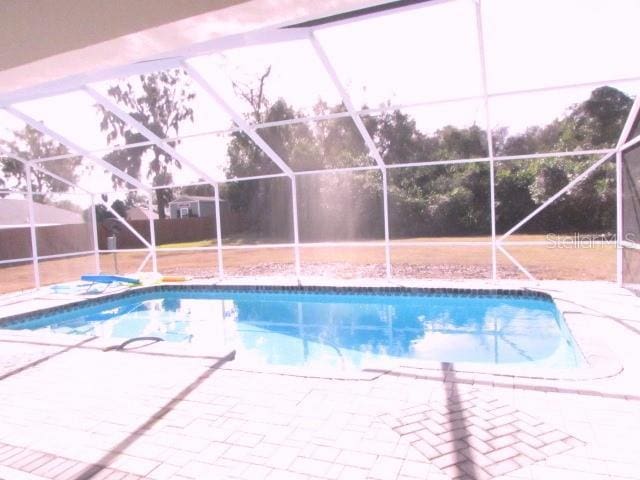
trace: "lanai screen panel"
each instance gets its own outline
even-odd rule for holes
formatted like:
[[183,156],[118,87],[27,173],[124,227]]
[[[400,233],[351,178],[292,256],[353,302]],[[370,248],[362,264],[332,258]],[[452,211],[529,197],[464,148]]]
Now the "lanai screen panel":
[[342,99],[309,42],[306,39],[229,49],[222,52],[194,58],[188,62],[197,70],[236,112],[240,114],[251,124],[266,124],[299,118],[333,114],[345,111]]
[[291,275],[295,274],[294,263],[294,248],[290,245],[294,244],[292,183],[288,177],[275,177],[224,183],[220,188],[220,200],[221,236],[223,247],[224,274],[228,276],[256,276]]
[[[30,125],[20,118],[6,110],[0,109],[0,152],[16,157],[22,160],[31,160],[72,155],[77,155],[78,152],[73,152],[66,146]],[[33,102],[39,102],[45,99],[40,99]],[[59,111],[56,115],[60,115]]]
[[622,153],[622,178],[623,182],[622,211],[622,239],[624,243],[622,259],[622,280],[624,284],[628,284],[640,289],[640,146],[637,145]]
[[[121,115],[110,116],[112,136],[124,136],[129,144],[134,155],[140,156],[139,151],[143,151],[141,171],[150,171],[155,158],[164,157],[161,161],[173,167],[165,170],[172,175],[160,175],[152,173],[150,182],[141,175],[141,180],[153,186],[166,185],[189,185],[205,181],[209,183],[231,177],[250,176],[281,172],[266,155],[254,154],[255,158],[245,159],[244,168],[234,167],[233,161],[248,149],[252,153],[261,151],[253,141],[238,130],[232,118],[199,82],[191,78],[185,69],[178,68],[165,71],[153,72],[144,76],[134,76],[92,85],[106,109],[113,102]],[[136,133],[135,125],[118,130],[123,121],[123,114],[142,124],[142,137]],[[116,152],[106,156],[107,161],[120,158]],[[137,145],[147,137],[153,144]],[[163,106],[156,105],[153,100],[159,97]],[[238,143],[242,143],[243,150],[238,151]],[[125,165],[130,162],[124,159]]]
[[408,9],[382,16],[322,27],[315,33],[357,109],[366,107],[375,108],[391,105],[403,105],[482,95],[481,61],[480,57],[474,4],[465,0],[437,3],[425,8]]
[[105,113],[85,91],[75,91],[68,93],[15,104],[14,108],[47,127],[86,151],[104,150],[112,146],[120,146],[125,144],[124,139],[120,138],[109,139],[107,125],[103,123],[105,118]]
[[370,154],[361,135],[351,117],[344,117],[300,123],[262,127],[257,132],[288,166],[295,172],[302,172],[359,167],[373,167],[377,164]]
[[391,259],[394,277],[403,278],[491,278],[491,215],[489,163],[485,162],[394,168],[388,170],[389,182],[389,221],[391,244]]
[[[625,59],[633,58],[633,25],[639,13],[640,4],[632,1],[606,2],[597,0],[577,1],[526,1],[487,0],[481,1],[490,111],[495,154],[499,156],[538,155],[553,152],[569,153],[584,150],[615,148],[638,87],[637,82],[603,81],[638,77],[637,67]],[[505,249],[538,278],[595,279],[613,280],[615,269],[615,245],[594,243],[593,239],[610,238],[615,227],[615,168],[613,159],[601,166],[584,182],[562,196],[522,229],[520,233],[544,236],[545,245],[526,245],[525,241],[535,241],[534,237],[526,238],[515,232]],[[545,175],[529,183],[527,179],[531,174],[531,159],[515,163],[499,162],[496,169],[497,232],[504,231],[504,220],[513,214],[522,215],[526,206],[539,197],[535,184],[542,185]],[[571,176],[566,160],[548,155],[543,160],[547,170],[566,171]],[[503,256],[499,260],[498,277],[511,275],[514,265]],[[591,221],[576,225],[585,214],[568,214],[574,200],[579,200],[577,209],[590,214]],[[545,218],[560,221],[560,225],[544,225]],[[544,35],[540,35],[540,25],[544,25]],[[571,162],[578,165],[581,156]],[[547,235],[553,235],[552,241],[548,242]]]
[[40,278],[41,285],[47,285],[79,280],[81,275],[96,272],[96,259],[94,253],[94,226],[90,210],[91,200],[90,196],[82,192],[71,190],[63,193],[53,193],[45,195],[38,195],[34,200],[36,227],[36,243],[38,250]]
[[636,22],[640,14],[640,4],[634,0],[621,0],[613,2],[598,0],[564,0],[559,2],[554,0],[482,0],[481,4],[483,33],[486,52],[486,65],[489,93],[494,94],[499,93],[587,83],[616,78],[622,79],[638,77],[637,64],[627,60],[635,57]]
[[[592,279],[614,281],[616,273],[615,237],[616,223],[615,175],[615,156],[611,153],[608,160],[600,163],[602,155],[593,155],[535,158],[497,161],[495,170],[496,208],[496,230],[499,236],[507,235],[504,241],[503,248],[524,266],[535,278],[551,280],[585,280]],[[590,169],[593,170],[586,178],[557,196],[568,185]],[[511,277],[514,269],[508,262],[502,264],[503,277]],[[522,219],[539,209],[539,213],[522,225]]]
[[300,252],[302,274],[314,277],[361,278],[377,278],[385,276],[385,230],[383,208],[383,200],[382,175],[378,169],[365,171],[347,171],[297,176],[297,185],[298,218],[300,223],[300,240],[304,245]]
[[[159,137],[163,139],[207,133],[222,132],[234,128],[232,119],[217,106],[197,82],[193,81],[182,67],[165,70],[156,71],[142,75],[135,75],[91,84],[90,88],[109,101],[114,103],[126,113],[132,116]],[[169,99],[175,108],[168,110],[161,107],[167,103],[161,102],[159,106],[153,103],[153,98]],[[163,118],[164,115],[174,115],[169,118]]]
[[385,109],[365,114],[363,119],[385,164],[394,165],[439,162],[450,160],[481,159],[489,157],[485,102],[479,98],[474,100],[449,102],[403,108]]
[[623,226],[623,240],[636,244],[640,244],[640,146],[635,146],[623,153],[623,168],[622,172],[623,184],[623,210],[622,214]]
[[[176,153],[175,159],[180,163],[180,168],[173,170],[174,176],[173,185],[187,185],[205,182],[208,183],[259,176],[282,174],[282,171],[260,147],[243,131],[235,129],[230,131],[181,137],[168,141]],[[182,159],[186,159],[191,166],[185,163]]]
[[634,99],[640,88],[640,82],[618,82],[612,81],[589,86],[496,96],[489,99],[492,127],[493,148],[496,156],[517,156],[561,152],[566,153],[615,148]]

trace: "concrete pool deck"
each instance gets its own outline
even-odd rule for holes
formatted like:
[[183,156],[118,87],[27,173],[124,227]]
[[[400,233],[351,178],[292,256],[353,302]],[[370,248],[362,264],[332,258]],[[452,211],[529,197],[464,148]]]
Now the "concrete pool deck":
[[[522,284],[513,282],[500,288],[524,286],[552,294],[572,330],[581,329],[579,344],[587,337],[603,351],[617,359],[623,370],[606,378],[587,380],[552,380],[456,371],[455,366],[443,364],[440,369],[400,368],[368,380],[333,380],[240,370],[222,351],[218,358],[194,358],[92,349],[92,340],[60,335],[34,341],[18,336],[0,336],[0,479],[221,479],[446,479],[450,478],[587,479],[640,478],[640,306],[640,298],[608,283],[548,282]],[[68,302],[74,298],[35,292],[0,297],[0,317]],[[393,282],[397,285],[469,288],[496,287],[488,282]]]

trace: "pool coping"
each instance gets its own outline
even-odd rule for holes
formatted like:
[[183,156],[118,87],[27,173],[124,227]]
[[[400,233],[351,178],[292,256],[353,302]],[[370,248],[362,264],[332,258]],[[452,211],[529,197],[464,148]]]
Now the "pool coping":
[[[351,380],[371,380],[396,369],[410,369],[418,372],[446,374],[451,372],[473,375],[484,375],[541,380],[565,380],[569,381],[592,380],[614,377],[622,372],[623,366],[614,354],[592,335],[592,318],[587,314],[570,310],[568,305],[544,291],[533,288],[485,288],[374,286],[278,285],[245,284],[241,285],[212,284],[162,284],[127,288],[122,291],[95,294],[90,297],[73,300],[63,304],[37,309],[0,318],[0,333],[11,332],[1,327],[38,318],[45,315],[64,313],[133,296],[163,292],[221,292],[246,293],[258,292],[265,293],[295,293],[353,295],[389,294],[405,296],[467,296],[472,298],[494,296],[541,299],[554,303],[563,317],[566,325],[586,361],[586,365],[569,369],[550,368],[541,366],[501,365],[459,362],[455,363],[420,360],[398,359],[383,367],[364,366],[359,370],[338,371],[331,369],[323,370],[284,366],[260,366],[236,362],[225,368],[306,377]],[[167,341],[138,348],[134,352],[197,358],[207,358],[203,352],[173,345]],[[105,339],[93,344],[105,349],[119,344],[121,339]],[[42,342],[43,332],[22,332],[28,337]],[[57,337],[62,335],[78,339],[81,335],[51,334]],[[215,356],[222,356],[224,352],[215,352]]]

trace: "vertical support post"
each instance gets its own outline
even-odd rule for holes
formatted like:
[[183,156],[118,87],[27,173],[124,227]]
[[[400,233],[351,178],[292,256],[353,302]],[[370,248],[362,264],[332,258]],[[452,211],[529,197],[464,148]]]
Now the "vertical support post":
[[154,274],[158,272],[157,264],[156,241],[154,224],[154,220],[152,214],[153,210],[152,197],[153,192],[149,194],[148,206],[150,214],[149,218],[150,234],[150,251],[152,258],[152,270]]
[[492,281],[497,281],[497,252],[496,231],[495,208],[495,170],[494,166],[495,162],[494,156],[492,136],[492,129],[490,119],[489,99],[487,81],[486,62],[482,21],[481,0],[475,0],[476,20],[476,24],[478,39],[479,52],[481,64],[482,85],[485,111],[486,133],[488,145],[488,149],[490,182],[490,204],[491,226],[492,260]]
[[616,279],[618,286],[622,286],[623,280],[623,248],[622,244],[623,236],[623,206],[622,175],[622,152],[618,149],[616,152]]
[[627,140],[636,119],[640,113],[640,96],[636,96],[620,135],[616,147],[616,243],[616,277],[617,283],[620,287],[623,282],[623,248],[622,244],[623,238],[623,190],[622,186],[623,176],[623,157],[622,159],[623,146]]
[[[493,154],[490,153],[490,186],[491,217],[491,231],[492,253],[492,280],[497,282],[497,252],[496,229],[495,200],[495,174]],[[490,132],[488,136],[491,136]],[[491,151],[493,149],[489,147]]]
[[96,210],[95,199],[95,195],[91,194],[91,215],[92,229],[94,249],[95,270],[96,274],[99,274],[101,270],[100,265],[99,242],[98,238],[97,223]]
[[217,252],[218,274],[219,278],[222,280],[224,276],[223,258],[222,251],[221,221],[219,199],[220,199],[219,188],[219,183],[214,183],[215,208],[216,224]]
[[35,289],[39,289],[41,285],[38,258],[38,254],[36,230],[35,221],[36,223],[35,215],[35,211],[33,203],[33,196],[31,178],[32,173],[30,164],[23,165],[26,174],[28,211],[29,215],[30,235],[32,250],[32,260],[34,272]]
[[296,280],[300,283],[301,268],[300,259],[299,236],[298,210],[297,205],[297,190],[295,174],[290,177],[291,181],[292,203],[292,215],[294,239],[294,246],[295,268]]
[[388,204],[388,191],[387,168],[381,169],[382,177],[383,199],[384,228],[385,240],[385,257],[386,279],[389,281],[392,277],[392,271],[390,253],[389,219]]

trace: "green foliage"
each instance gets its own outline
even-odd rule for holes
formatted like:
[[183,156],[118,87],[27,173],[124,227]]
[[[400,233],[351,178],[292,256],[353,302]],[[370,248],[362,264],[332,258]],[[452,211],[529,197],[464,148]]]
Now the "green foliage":
[[[195,96],[189,85],[187,73],[180,69],[174,69],[140,76],[133,80],[115,85],[108,90],[108,94],[127,110],[131,116],[160,138],[171,138],[179,135],[181,125],[186,121],[193,121],[193,111],[190,105]],[[105,156],[105,160],[135,178],[140,179],[143,174],[154,187],[172,183],[172,170],[181,168],[181,164],[156,145],[145,145],[116,150]],[[108,143],[122,142],[127,145],[132,145],[149,140],[140,133],[132,129],[116,116],[105,108],[98,106],[103,116],[100,127],[107,135]],[[155,189],[159,218],[165,218],[165,207],[173,199],[171,189]],[[126,183],[114,174],[112,178],[114,186],[121,186]],[[148,165],[146,171],[142,172],[143,163]]]
[[[490,235],[490,175],[488,161],[453,165],[388,169],[390,228],[393,237],[464,235]],[[377,171],[297,176],[300,233],[302,241],[375,238],[382,237],[382,181]],[[497,155],[519,155],[531,153],[604,148],[614,145],[633,101],[621,92],[610,87],[595,89],[588,100],[569,109],[566,115],[544,126],[532,127],[522,134],[510,135],[506,128],[494,130],[494,148]],[[421,132],[412,117],[400,111],[390,111],[377,116],[364,116],[363,121],[385,163],[391,165],[440,160],[484,158],[488,156],[486,131],[476,125],[466,128],[446,126],[430,135]],[[259,134],[295,171],[373,165],[361,137],[350,118],[260,129]],[[499,232],[509,229],[587,168],[595,158],[569,157],[559,158],[551,156],[542,160],[498,161],[495,168],[496,226]],[[523,227],[522,232],[609,232],[615,224],[615,186],[614,165],[606,164]],[[274,212],[274,205],[282,205],[289,190],[269,186],[269,179],[257,188],[250,181],[230,184],[224,193],[231,207],[259,223]],[[230,160],[227,173],[232,176],[279,173],[277,167],[243,134],[236,134],[228,149]],[[298,114],[281,99],[272,104],[262,97],[252,116],[270,121],[294,118]],[[315,108],[317,115],[342,111],[342,105],[331,107],[321,102]],[[279,229],[291,228],[281,223]]]
[[[486,235],[490,232],[489,163],[483,162],[387,169],[391,231],[394,237],[454,235]],[[307,241],[382,237],[382,176],[378,170],[356,172],[298,176],[297,198],[302,240]],[[567,113],[546,125],[532,127],[522,133],[511,135],[507,128],[493,129],[494,153],[500,156],[614,147],[633,101],[614,87],[596,88],[587,100],[568,109]],[[488,155],[487,132],[476,125],[464,128],[447,125],[432,133],[421,132],[410,115],[398,110],[361,118],[387,166],[454,159],[485,159]],[[295,172],[376,165],[352,120],[347,116],[321,121],[263,128],[256,131]],[[548,158],[495,162],[496,226],[499,232],[508,230],[592,164],[594,158],[569,157],[558,158],[550,154]],[[184,122],[194,121],[191,103],[194,98],[186,73],[179,69],[143,75],[110,88],[108,92],[132,117],[161,138],[177,137]],[[611,231],[615,223],[615,168],[610,161],[523,227],[523,232]],[[224,184],[222,193],[234,213],[243,216],[248,233],[264,238],[291,239],[291,182],[286,177]],[[181,163],[153,144],[139,145],[149,140],[104,108],[98,107],[103,115],[101,126],[110,144],[122,143],[130,147],[109,152],[104,159],[136,179],[146,178],[157,188],[172,182],[175,170],[181,168]],[[228,148],[229,162],[225,173],[232,178],[282,173],[270,158],[244,132],[234,132]],[[268,68],[256,85],[235,85],[236,92],[252,107],[248,115],[253,122],[275,122],[302,116],[282,99],[272,101],[264,96],[264,84],[271,72]],[[36,130],[28,126],[9,141],[0,141],[0,146],[22,158],[38,158],[69,154],[66,148],[47,139]],[[68,191],[68,185],[38,171],[33,171],[32,186],[37,201],[46,201],[53,193]],[[8,157],[1,158],[2,186],[24,187],[27,179],[21,163]],[[77,181],[80,157],[45,163],[42,167],[72,182]],[[171,189],[155,189],[159,217],[165,217],[165,207],[173,197]],[[344,112],[344,105],[329,105],[320,100],[313,110],[318,116]],[[182,188],[184,194],[214,195],[210,185]],[[103,206],[95,209],[99,219],[112,216]],[[112,205],[124,216],[126,206],[122,202]],[[126,182],[113,175],[113,186],[123,186]],[[137,203],[132,195],[126,204]]]
[[197,185],[191,185],[179,188],[179,196],[191,196],[214,197],[215,195],[214,186],[210,184],[199,184]]
[[[13,132],[13,140],[0,140],[0,146],[21,158],[26,159],[42,158],[69,154],[67,148],[47,138],[37,130],[27,125],[23,130]],[[66,183],[62,182],[39,170],[32,169],[31,178],[31,187],[33,191],[38,193],[34,195],[34,200],[41,203],[47,202],[52,193],[67,192],[71,187]],[[78,178],[77,170],[81,162],[79,156],[58,161],[51,161],[41,166],[46,170],[68,180],[73,184]],[[10,157],[0,156],[0,163],[3,176],[7,179],[11,178],[15,187],[19,188],[26,187],[27,182],[26,173],[22,163]]]
[[[100,223],[107,219],[111,218],[115,218],[115,215],[104,205],[100,203],[95,205],[96,222]],[[127,209],[128,209],[127,205],[121,200],[116,200],[111,204],[111,208],[123,218],[126,218]],[[83,220],[87,223],[91,223],[91,207],[89,207],[82,212]]]
[[[348,239],[377,236],[382,225],[381,211],[382,207],[381,179],[378,172],[367,172],[359,175],[315,175],[298,178],[297,196],[301,239],[307,241],[326,240],[335,235]],[[307,124],[296,124],[259,129],[258,133],[295,172],[352,166],[374,165],[374,161],[369,157],[363,140],[352,120],[347,117]],[[233,211],[244,216],[246,225],[254,234],[279,240],[292,240],[291,181],[284,178],[226,183],[222,193]],[[228,176],[250,176],[281,173],[278,167],[244,133],[235,133],[228,149],[230,161],[226,172]],[[280,98],[272,104],[263,98],[257,103],[258,96],[247,93],[242,97],[254,100],[252,117],[271,122],[293,118],[299,115]],[[331,108],[320,102],[315,109],[318,115],[333,113],[343,110],[338,106]],[[339,218],[333,218],[336,205],[346,207]],[[251,91],[262,91],[259,86]]]

